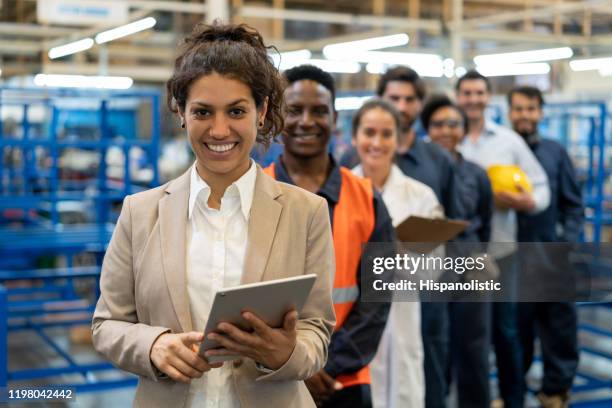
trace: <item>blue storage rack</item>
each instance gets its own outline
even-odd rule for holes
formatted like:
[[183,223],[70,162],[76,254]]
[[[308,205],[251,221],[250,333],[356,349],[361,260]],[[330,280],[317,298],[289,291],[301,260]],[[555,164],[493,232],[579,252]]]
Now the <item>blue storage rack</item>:
[[[126,195],[159,185],[158,160],[160,136],[160,93],[154,90],[110,91],[56,90],[0,88],[0,341],[0,387],[15,381],[42,379],[63,374],[81,374],[84,382],[62,385],[73,387],[78,391],[92,391],[134,385],[137,379],[132,375],[110,380],[96,380],[90,373],[114,368],[107,362],[79,364],[46,332],[47,328],[90,324],[95,304],[81,301],[74,291],[74,280],[93,279],[97,291],[102,258],[113,231],[116,214],[115,207]],[[8,371],[7,337],[10,332],[31,330],[66,362],[63,366]],[[77,149],[97,155],[97,166],[82,179],[65,179],[60,164],[65,149]],[[64,224],[60,218],[62,205],[71,201],[89,203],[93,215],[86,223]],[[129,158],[132,147],[142,148],[146,156],[145,167],[151,170],[152,178],[145,183],[134,181]],[[135,126],[136,120],[127,120],[137,112],[129,110],[148,103],[152,119],[150,130],[143,139],[127,132]],[[120,180],[107,178],[107,151],[111,148],[120,148],[124,158],[123,175]],[[89,122],[92,128],[98,128],[93,138],[63,136],[70,120],[81,124]],[[34,261],[41,256],[63,256],[67,267],[39,269]],[[73,266],[73,256],[82,253],[93,253],[97,264],[87,267]],[[7,110],[21,118],[11,132],[7,132]],[[31,287],[11,287],[11,282],[24,280],[38,283]],[[120,129],[123,137],[115,137],[113,129]],[[72,101],[73,108],[62,106],[66,101]],[[31,119],[38,113],[38,122]],[[93,109],[82,108],[94,105]]]
[[541,125],[543,135],[553,138],[567,147],[575,165],[579,177],[584,181],[583,190],[585,204],[587,211],[586,222],[592,225],[592,236],[585,241],[597,243],[601,242],[601,235],[603,226],[612,224],[612,212],[607,208],[606,203],[612,203],[612,197],[605,194],[605,182],[610,173],[608,166],[612,152],[609,148],[611,141],[611,131],[608,119],[607,103],[603,101],[592,102],[560,103],[553,103],[545,105],[545,118]]

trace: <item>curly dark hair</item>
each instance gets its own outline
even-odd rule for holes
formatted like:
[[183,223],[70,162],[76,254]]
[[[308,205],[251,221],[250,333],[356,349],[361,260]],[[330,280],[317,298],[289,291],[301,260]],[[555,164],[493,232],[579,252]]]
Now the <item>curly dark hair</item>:
[[306,64],[294,67],[285,71],[284,76],[289,84],[302,80],[311,80],[318,83],[330,91],[331,95],[332,108],[334,107],[336,91],[335,88],[335,82],[333,78],[330,74],[315,66]]
[[439,109],[447,107],[451,108],[458,112],[462,118],[464,134],[467,134],[469,130],[469,124],[467,115],[463,109],[449,98],[446,94],[433,94],[426,102],[422,110],[420,117],[425,130],[429,130],[431,118]]
[[262,107],[267,97],[267,110],[263,125],[258,131],[256,141],[267,148],[275,136],[281,132],[284,126],[284,106],[283,93],[285,85],[284,80],[268,55],[268,50],[276,48],[266,46],[262,37],[257,30],[244,24],[226,24],[216,21],[211,24],[197,24],[193,31],[182,43],[175,61],[173,74],[166,84],[168,108],[175,113],[184,111],[190,86],[199,78],[214,72],[243,82],[250,88],[253,98],[258,109]]
[[411,68],[404,66],[396,66],[387,70],[379,79],[376,92],[379,97],[382,97],[386,90],[388,83],[393,81],[410,83],[413,86],[418,99],[422,101],[426,95],[426,84],[416,71]]
[[392,117],[395,123],[396,131],[398,136],[401,132],[401,126],[402,120],[398,112],[392,104],[380,98],[376,97],[366,101],[358,110],[354,115],[352,119],[352,136],[355,137],[360,126],[363,115],[369,111],[377,108],[385,111],[389,113]]
[[510,107],[512,104],[512,98],[514,94],[520,94],[525,96],[530,99],[536,99],[541,109],[544,105],[544,99],[542,93],[538,88],[531,86],[516,86],[509,92],[507,96],[508,104]]
[[481,80],[485,82],[487,91],[491,93],[491,83],[488,77],[483,75],[475,69],[470,69],[461,77],[456,81],[455,88],[456,91],[459,91],[461,86],[462,82],[472,80]]

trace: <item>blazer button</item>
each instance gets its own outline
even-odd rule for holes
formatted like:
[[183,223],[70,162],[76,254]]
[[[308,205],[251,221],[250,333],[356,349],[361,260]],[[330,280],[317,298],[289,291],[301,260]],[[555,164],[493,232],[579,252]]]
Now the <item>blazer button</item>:
[[242,366],[243,362],[243,360],[241,359],[237,359],[233,361],[233,366],[234,368],[238,368]]

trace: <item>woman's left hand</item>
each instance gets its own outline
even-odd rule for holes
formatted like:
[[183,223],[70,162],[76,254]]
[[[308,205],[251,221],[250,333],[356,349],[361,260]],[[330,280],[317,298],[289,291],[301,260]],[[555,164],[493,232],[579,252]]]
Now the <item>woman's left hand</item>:
[[219,343],[222,348],[208,350],[205,354],[206,357],[238,354],[250,358],[271,370],[277,370],[286,363],[295,348],[297,336],[297,312],[293,310],[285,314],[282,328],[272,328],[250,311],[242,314],[243,318],[250,323],[254,330],[253,332],[247,332],[229,323],[220,323],[217,327],[218,333],[208,333],[208,338]]

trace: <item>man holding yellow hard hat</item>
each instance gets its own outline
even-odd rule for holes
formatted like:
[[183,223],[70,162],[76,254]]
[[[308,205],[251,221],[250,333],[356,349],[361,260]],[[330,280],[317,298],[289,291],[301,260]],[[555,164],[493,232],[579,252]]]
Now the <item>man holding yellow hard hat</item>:
[[[492,219],[491,243],[508,243],[490,246],[489,252],[494,256],[501,272],[501,283],[509,289],[516,287],[518,270],[515,256],[517,237],[517,212],[538,213],[547,208],[550,200],[550,193],[546,174],[536,158],[523,139],[513,131],[485,119],[485,111],[491,95],[490,80],[473,69],[459,79],[456,85],[457,102],[465,111],[468,117],[469,131],[461,146],[461,152],[466,159],[474,162],[485,169],[491,168],[490,173],[496,207]],[[503,400],[505,408],[518,408],[523,406],[523,373],[521,349],[518,333],[517,314],[517,304],[513,302],[493,302],[493,342],[496,354],[500,395]],[[500,165],[504,167],[492,167]]]

